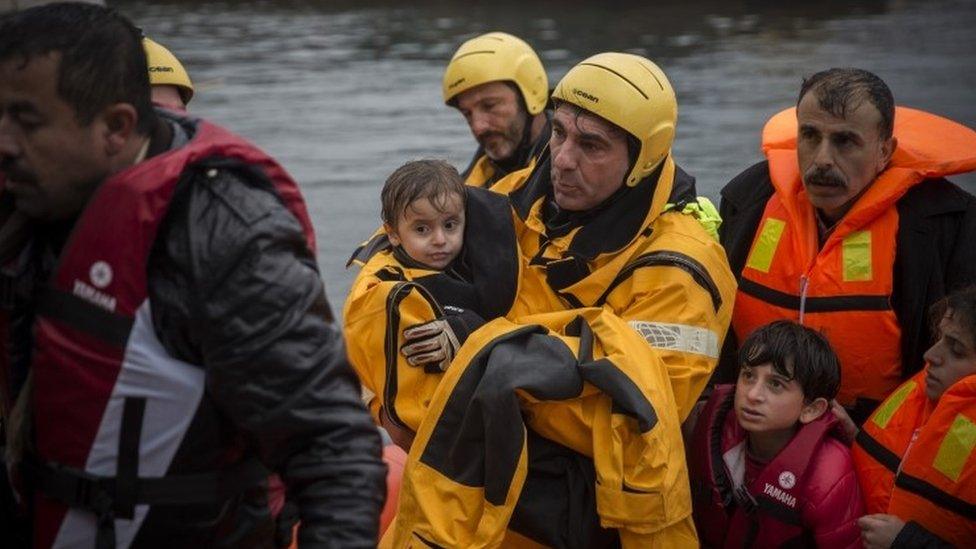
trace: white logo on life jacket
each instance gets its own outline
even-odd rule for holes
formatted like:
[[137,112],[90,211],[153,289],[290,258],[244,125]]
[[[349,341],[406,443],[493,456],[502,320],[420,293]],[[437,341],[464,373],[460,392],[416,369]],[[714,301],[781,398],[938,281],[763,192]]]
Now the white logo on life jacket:
[[778,480],[780,486],[784,489],[790,489],[794,487],[796,483],[796,477],[792,472],[788,471],[784,471],[779,475]]
[[113,276],[113,272],[109,264],[104,261],[97,261],[90,266],[89,277],[91,282],[96,288],[103,289],[111,283]]
[[774,499],[786,505],[791,508],[795,508],[797,499],[795,497],[782,490],[767,483],[765,483],[764,489],[764,493]]
[[117,301],[116,298],[99,291],[90,285],[76,279],[73,288],[73,294],[81,298],[114,313]]

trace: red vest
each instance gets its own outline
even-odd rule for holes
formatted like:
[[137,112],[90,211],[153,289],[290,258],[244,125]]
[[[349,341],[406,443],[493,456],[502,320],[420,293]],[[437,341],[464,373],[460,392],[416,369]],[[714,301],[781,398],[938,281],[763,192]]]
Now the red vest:
[[800,429],[794,437],[763,469],[750,485],[736,493],[728,460],[744,468],[746,434],[737,421],[733,407],[735,385],[719,385],[715,390],[699,417],[689,448],[689,470],[694,501],[694,515],[696,527],[704,547],[777,547],[787,543],[814,540],[809,532],[805,532],[802,512],[807,496],[806,489],[818,449],[837,427],[837,419],[829,413]]
[[[164,477],[204,393],[204,369],[169,356],[154,334],[147,291],[147,264],[160,224],[165,217],[177,183],[187,174],[196,171],[198,179],[215,176],[221,168],[209,160],[260,169],[304,228],[309,249],[314,251],[313,230],[297,185],[275,161],[244,140],[206,121],[184,119],[181,124],[195,127],[189,142],[183,147],[160,154],[110,177],[101,184],[77,221],[43,297],[38,299],[33,362],[33,412],[36,452],[41,461],[79,469],[90,474],[109,477]],[[35,547],[44,548],[85,542],[94,538],[90,511],[72,509],[41,494],[35,501]],[[119,546],[128,546],[149,508],[130,505],[127,520],[114,522]],[[116,498],[125,498],[121,487],[116,487]]]
[[926,371],[922,371],[894,391],[863,425],[852,451],[868,513],[884,513],[894,515],[905,521],[915,521],[931,532],[959,547],[971,546],[976,539],[976,417],[976,374],[964,378],[945,391],[935,405],[925,395]]
[[769,174],[776,193],[768,202],[741,275],[732,325],[740,342],[756,328],[779,319],[794,320],[825,333],[842,362],[842,383],[837,399],[844,405],[852,405],[858,396],[880,401],[902,381],[901,354],[901,328],[891,305],[898,224],[896,204],[909,189],[923,180],[976,169],[976,132],[948,120],[923,112],[901,107],[896,108],[894,134],[899,143],[890,164],[846,214],[820,248],[814,210],[803,187],[797,161],[795,108],[774,115],[763,130],[763,149],[769,161]]

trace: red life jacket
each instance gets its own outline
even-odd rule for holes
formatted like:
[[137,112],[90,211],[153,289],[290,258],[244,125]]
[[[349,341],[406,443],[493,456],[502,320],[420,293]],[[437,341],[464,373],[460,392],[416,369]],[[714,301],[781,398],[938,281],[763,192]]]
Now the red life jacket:
[[689,469],[693,495],[695,524],[703,547],[769,547],[814,545],[813,534],[804,527],[808,521],[804,514],[808,493],[822,448],[838,427],[838,420],[830,413],[802,427],[788,444],[768,463],[750,485],[735,486],[744,479],[746,434],[737,421],[733,407],[735,385],[719,385],[714,391],[699,417],[689,448]]
[[[189,143],[123,170],[101,184],[78,219],[47,288],[37,302],[33,364],[33,416],[40,491],[46,494],[35,498],[35,548],[90,543],[96,536],[100,547],[116,538],[119,546],[128,546],[152,504],[190,498],[192,494],[149,495],[149,491],[166,492],[165,481],[150,487],[155,477],[164,477],[204,394],[204,368],[170,356],[155,335],[148,297],[146,266],[158,231],[179,181],[194,171],[197,178],[214,177],[224,167],[246,166],[261,171],[304,229],[309,250],[315,250],[312,226],[297,184],[274,160],[240,137],[206,121],[177,118],[183,127],[193,127]],[[71,485],[102,494],[87,494],[69,508],[62,501]],[[84,482],[85,474],[112,480],[115,486],[106,490],[104,482]],[[239,479],[262,475],[242,468]],[[66,468],[71,475],[54,474]]]
[[868,513],[885,513],[897,516],[905,522],[914,521],[941,538],[959,547],[971,546],[976,539],[976,417],[976,374],[965,377],[947,389],[934,405],[925,394],[926,371],[922,371],[905,383],[890,395],[864,424],[856,440],[853,454]]
[[740,342],[756,328],[779,319],[794,320],[824,333],[839,356],[842,368],[841,388],[837,400],[849,407],[859,397],[880,401],[902,382],[901,353],[901,328],[891,304],[898,223],[897,201],[912,187],[926,179],[976,170],[976,131],[923,111],[897,107],[893,131],[899,142],[890,164],[845,215],[820,248],[814,210],[803,187],[797,159],[795,109],[789,109],[772,117],[763,130],[763,150],[769,160],[769,173],[775,192],[766,207],[740,278],[732,324]]

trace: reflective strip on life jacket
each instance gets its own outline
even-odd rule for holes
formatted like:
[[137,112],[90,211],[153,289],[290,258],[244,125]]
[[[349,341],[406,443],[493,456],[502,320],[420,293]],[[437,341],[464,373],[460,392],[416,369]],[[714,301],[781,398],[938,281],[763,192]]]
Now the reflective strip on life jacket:
[[887,511],[895,476],[916,430],[923,419],[926,403],[923,371],[899,387],[877,408],[863,425],[852,448],[852,454],[867,513],[883,513]]
[[781,238],[786,225],[785,221],[770,217],[764,219],[758,236],[748,257],[746,266],[765,273],[768,273]]
[[963,468],[976,445],[976,424],[972,419],[960,414],[955,417],[940,446],[932,466],[954,482],[958,482],[962,473]]
[[812,218],[799,220],[791,214],[792,206],[783,202],[782,195],[776,194],[770,199],[741,276],[732,325],[741,342],[755,329],[777,319],[795,320],[825,333],[840,358],[842,368],[841,385],[838,401],[850,406],[859,396],[881,401],[901,380],[901,331],[890,301],[893,285],[893,272],[898,215],[894,208],[887,209],[867,226],[847,234],[835,233],[818,251],[815,223]]
[[971,543],[976,537],[976,434],[976,375],[971,375],[957,382],[945,391],[926,420],[919,428],[917,437],[904,456],[895,483],[888,512],[908,521],[912,520],[949,542],[961,547]]
[[870,418],[871,422],[881,429],[885,429],[891,420],[907,398],[911,394],[920,386],[916,378],[905,383],[894,392],[881,404]]
[[859,482],[866,498],[867,512],[892,514],[905,521],[913,520],[940,537],[957,545],[976,538],[976,408],[976,375],[965,378],[948,389],[934,406],[926,397],[924,381],[927,374],[924,370],[893,393],[863,426],[852,451]]
[[928,179],[976,170],[976,132],[955,122],[917,110],[896,106],[893,132],[899,143],[888,166],[842,218],[820,248],[816,219],[801,180],[796,152],[797,124],[795,109],[787,109],[770,118],[763,130],[762,149],[769,162],[769,173],[775,192],[766,207],[741,276],[732,325],[740,341],[757,327],[779,319],[795,319],[825,333],[842,361],[842,386],[837,400],[850,406],[859,397],[881,400],[901,382],[901,329],[891,305],[898,217],[896,204],[911,187]]

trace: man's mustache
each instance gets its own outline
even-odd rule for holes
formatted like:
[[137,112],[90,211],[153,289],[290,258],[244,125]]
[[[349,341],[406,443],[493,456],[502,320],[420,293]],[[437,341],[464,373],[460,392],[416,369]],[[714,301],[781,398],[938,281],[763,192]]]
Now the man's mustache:
[[486,142],[489,139],[493,137],[505,137],[502,132],[494,131],[487,131],[477,136],[477,141],[482,144]]
[[846,179],[831,168],[816,168],[807,172],[804,178],[805,185],[813,185],[827,187],[839,187],[843,188],[847,186]]

